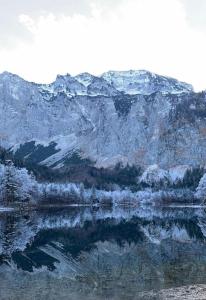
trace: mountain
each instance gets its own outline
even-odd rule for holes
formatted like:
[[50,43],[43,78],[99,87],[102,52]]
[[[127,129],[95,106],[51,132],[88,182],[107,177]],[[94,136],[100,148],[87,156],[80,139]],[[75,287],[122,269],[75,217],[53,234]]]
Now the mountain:
[[69,75],[58,75],[55,81],[50,84],[39,84],[28,82],[16,75],[6,72],[0,74],[0,111],[1,115],[0,130],[0,146],[12,151],[17,158],[23,159],[31,164],[39,164],[58,169],[69,165],[84,166],[89,164],[97,168],[111,168],[119,163],[139,166],[146,168],[151,165],[157,165],[163,169],[167,169],[182,165],[191,166],[205,165],[206,157],[205,153],[206,145],[206,92],[195,93],[191,85],[184,83],[172,78],[162,76],[145,71],[134,71],[116,72],[110,71],[98,77],[85,73],[73,77]]

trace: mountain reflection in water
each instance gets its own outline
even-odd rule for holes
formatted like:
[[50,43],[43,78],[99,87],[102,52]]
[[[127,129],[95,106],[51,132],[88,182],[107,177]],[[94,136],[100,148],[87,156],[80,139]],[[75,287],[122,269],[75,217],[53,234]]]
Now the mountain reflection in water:
[[193,284],[206,283],[206,214],[203,209],[187,208],[147,208],[129,209],[114,208],[110,210],[100,209],[96,211],[86,208],[70,208],[66,210],[35,211],[28,214],[0,213],[0,299],[112,299],[141,299],[140,292]]

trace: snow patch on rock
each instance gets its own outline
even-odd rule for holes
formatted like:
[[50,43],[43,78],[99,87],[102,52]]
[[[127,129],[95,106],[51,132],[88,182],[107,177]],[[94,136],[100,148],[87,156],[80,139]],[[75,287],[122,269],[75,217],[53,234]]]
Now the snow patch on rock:
[[166,184],[171,181],[171,178],[168,171],[162,169],[156,164],[149,166],[144,172],[140,179],[140,183],[144,183],[150,186],[155,185],[159,183]]

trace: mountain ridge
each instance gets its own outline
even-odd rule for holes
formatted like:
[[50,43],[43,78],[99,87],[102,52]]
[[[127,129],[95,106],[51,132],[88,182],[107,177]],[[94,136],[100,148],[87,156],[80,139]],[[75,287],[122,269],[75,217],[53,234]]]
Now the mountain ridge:
[[[0,78],[5,77],[15,79],[22,80],[26,82],[44,87],[48,87],[53,85],[57,85],[60,81],[62,85],[66,85],[74,83],[88,87],[93,81],[97,80],[101,80],[117,90],[118,91],[130,94],[130,90],[120,88],[120,91],[118,88],[118,83],[114,84],[111,84],[111,79],[115,80],[115,78],[123,81],[130,80],[129,84],[131,84],[131,81],[138,83],[140,85],[144,82],[151,83],[152,79],[155,80],[160,80],[164,81],[164,85],[168,81],[174,85],[179,84],[178,89],[174,92],[187,92],[194,91],[193,86],[185,82],[179,81],[176,79],[171,77],[159,75],[145,70],[130,70],[128,71],[109,71],[104,73],[99,76],[96,76],[86,72],[73,76],[68,73],[64,75],[57,75],[55,80],[50,83],[46,84],[36,83],[32,81],[29,81],[16,74],[11,73],[7,71],[0,73]],[[132,91],[131,94],[144,94],[144,93],[141,87],[141,91],[135,90]],[[145,94],[150,94],[154,91],[150,91]],[[159,89],[155,91],[162,91]],[[172,92],[170,89],[168,92]]]
[[[204,153],[206,145],[205,137],[206,119],[206,92],[195,93],[192,86],[172,78],[162,76],[146,71],[142,71],[108,72],[99,77],[87,73],[83,73],[76,76],[66,75],[58,75],[56,80],[49,84],[38,84],[26,81],[17,75],[6,72],[0,74],[0,111],[3,119],[0,125],[0,145],[7,149],[12,149],[20,158],[30,162],[46,165],[53,168],[59,168],[70,165],[74,155],[79,159],[79,165],[85,160],[89,161],[98,168],[110,168],[119,163],[140,166],[146,168],[151,165],[157,165],[166,169],[180,165],[196,166],[200,165],[204,166],[206,162]],[[110,80],[113,73],[114,75],[113,81]]]

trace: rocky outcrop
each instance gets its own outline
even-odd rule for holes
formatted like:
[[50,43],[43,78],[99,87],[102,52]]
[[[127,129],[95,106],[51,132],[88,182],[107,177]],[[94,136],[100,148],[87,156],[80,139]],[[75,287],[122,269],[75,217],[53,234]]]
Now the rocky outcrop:
[[140,183],[147,184],[145,185],[153,186],[158,184],[165,185],[165,186],[172,182],[172,180],[168,171],[164,170],[159,168],[158,165],[151,165],[145,170],[140,179]]

